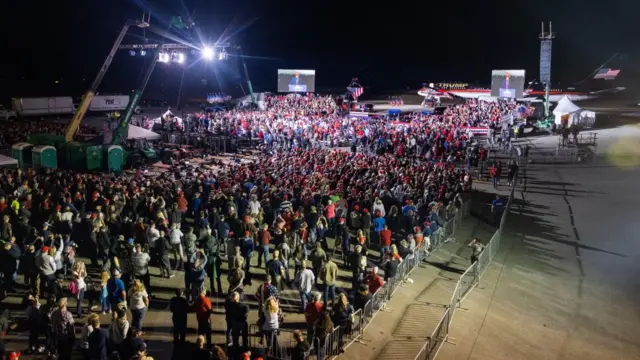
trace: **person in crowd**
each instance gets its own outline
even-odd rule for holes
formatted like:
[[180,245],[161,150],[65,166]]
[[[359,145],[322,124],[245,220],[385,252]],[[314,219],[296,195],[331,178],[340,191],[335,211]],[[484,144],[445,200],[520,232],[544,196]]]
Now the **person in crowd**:
[[92,331],[88,337],[89,360],[105,360],[107,359],[109,340],[109,334],[107,330],[100,328],[100,320],[98,316],[92,317],[91,322]]
[[126,310],[123,308],[116,308],[118,309],[114,312],[114,316],[108,329],[109,337],[109,348],[115,351],[120,351],[129,331],[130,325],[127,316]]
[[197,333],[200,335],[205,336],[207,341],[207,345],[211,347],[211,317],[212,305],[210,301],[206,295],[206,288],[202,288],[199,296],[194,302],[194,308],[198,325]]
[[477,238],[473,238],[467,246],[471,248],[472,252],[470,259],[470,261],[472,265],[476,262],[478,261],[480,255],[484,250],[484,244],[476,237]]
[[76,308],[76,313],[78,317],[83,317],[82,307],[82,303],[83,303],[87,286],[85,280],[87,277],[87,273],[85,265],[83,261],[79,261],[74,264],[73,273],[73,279],[71,282],[75,284],[75,294],[73,294],[76,298],[77,303]]
[[41,353],[44,351],[44,347],[40,347],[39,340],[39,336],[42,331],[43,323],[43,315],[41,311],[41,306],[38,298],[31,295],[29,295],[28,300],[28,305],[26,311],[26,316],[27,324],[29,331],[29,340],[28,345],[27,354],[32,353]]
[[212,354],[211,350],[206,347],[205,338],[203,335],[198,335],[196,339],[196,348],[193,354],[193,355],[192,359],[197,360],[210,360],[212,356]]
[[237,349],[240,345],[239,340],[242,335],[242,347],[246,349],[248,346],[248,319],[249,307],[240,301],[240,293],[234,292],[231,296],[231,302],[226,305],[226,313],[230,320],[231,320],[233,345]]
[[264,305],[263,312],[264,322],[263,320],[262,330],[266,339],[267,343],[268,352],[273,353],[278,356],[275,352],[278,347],[277,342],[277,332],[279,328],[279,322],[281,315],[281,311],[279,307],[278,300],[273,297],[269,297],[266,301]]
[[54,335],[57,342],[57,351],[61,360],[67,360],[71,359],[72,350],[76,334],[74,326],[75,322],[71,313],[67,309],[67,298],[60,298],[57,302],[58,310],[53,313],[51,319]]
[[381,230],[379,234],[380,240],[381,249],[380,252],[380,262],[382,262],[385,255],[390,252],[391,247],[392,243],[392,234],[390,230],[389,229],[387,224],[383,224],[383,230]]
[[320,315],[315,323],[314,328],[314,342],[313,347],[317,349],[319,359],[324,359],[325,355],[324,349],[327,338],[332,332],[334,328],[334,324],[331,317],[330,313],[327,311]]
[[305,339],[301,331],[297,330],[293,330],[293,338],[295,342],[295,345],[291,351],[291,360],[305,360],[310,350],[310,345]]
[[[136,244],[131,259],[132,268],[135,279],[139,279],[144,285],[147,292],[151,294],[151,287],[149,270],[149,266],[151,259],[150,255],[147,252],[143,251],[141,244]],[[155,243],[159,241],[164,241],[161,238],[155,239],[153,243],[155,248]]]
[[302,267],[301,271],[296,274],[295,282],[299,290],[301,301],[301,312],[304,313],[308,303],[313,299],[312,291],[315,283],[315,277],[314,272],[307,268],[307,261],[303,259],[302,263]]
[[184,296],[184,289],[177,289],[174,297],[170,300],[169,307],[172,314],[172,318],[173,326],[172,330],[175,344],[183,344],[186,340],[187,320],[187,316],[189,309],[189,304]]
[[354,296],[353,305],[355,311],[362,310],[364,311],[365,305],[372,299],[372,295],[369,291],[369,287],[363,283],[358,289]]
[[320,274],[324,266],[328,259],[328,257],[325,251],[322,247],[321,243],[317,242],[315,248],[309,255],[309,262],[310,260],[315,274]]
[[313,297],[311,302],[309,302],[305,308],[305,318],[307,326],[307,338],[312,339],[314,338],[315,330],[316,323],[325,311],[325,305],[321,302],[322,294],[318,292],[313,293]]
[[129,308],[131,309],[132,317],[132,328],[135,329],[136,333],[140,336],[144,334],[143,329],[144,319],[149,306],[149,296],[147,292],[143,283],[139,280],[134,280],[131,290],[129,294],[130,300],[130,304]]
[[382,278],[379,276],[378,271],[378,267],[373,267],[369,273],[365,278],[363,282],[364,284],[368,286],[369,292],[369,293],[374,294],[380,289],[384,286],[384,282]]
[[267,262],[266,267],[267,276],[271,278],[271,283],[274,284],[277,289],[282,289],[282,279],[285,275],[285,268],[281,260],[280,254],[279,250],[275,250],[273,254],[273,258]]
[[259,231],[258,234],[258,238],[260,242],[260,247],[258,248],[259,252],[258,259],[258,267],[262,267],[262,259],[264,258],[265,267],[268,262],[268,258],[270,250],[271,235],[268,229],[268,224],[265,223]]
[[400,261],[390,252],[385,255],[385,258],[382,263],[381,266],[384,271],[384,282],[386,282],[390,279],[395,277],[397,273],[398,268]]
[[323,299],[325,305],[327,305],[330,297],[332,301],[336,296],[336,283],[338,276],[338,267],[336,263],[330,258],[329,258],[322,268],[320,272],[320,278],[324,284]]
[[108,299],[110,303],[112,309],[121,309],[126,308],[126,301],[127,297],[125,284],[120,278],[122,273],[117,269],[113,269],[111,278],[107,282],[107,287]]
[[[95,313],[91,313],[87,318],[86,324],[82,327],[79,346],[85,358],[90,358],[90,352],[89,337],[94,330],[95,329],[94,325],[96,320],[100,321],[99,320],[99,316]],[[108,346],[108,341],[107,344]]]

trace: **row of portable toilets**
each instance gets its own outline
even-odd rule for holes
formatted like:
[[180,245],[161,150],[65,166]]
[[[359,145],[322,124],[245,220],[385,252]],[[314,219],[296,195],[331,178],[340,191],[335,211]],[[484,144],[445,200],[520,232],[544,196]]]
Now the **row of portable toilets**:
[[18,166],[22,168],[27,167],[32,167],[37,169],[42,168],[49,168],[54,169],[58,168],[57,154],[57,150],[54,146],[46,145],[35,145],[24,142],[13,144],[11,151],[11,157],[18,161]]

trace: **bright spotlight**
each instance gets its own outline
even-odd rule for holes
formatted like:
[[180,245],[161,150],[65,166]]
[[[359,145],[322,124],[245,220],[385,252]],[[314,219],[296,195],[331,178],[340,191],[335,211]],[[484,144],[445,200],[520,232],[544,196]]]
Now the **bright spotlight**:
[[204,47],[202,51],[202,57],[206,60],[213,60],[215,54],[213,49],[209,47]]
[[140,50],[140,54],[141,56],[145,56],[146,55],[146,51],[144,50]]
[[165,52],[160,52],[162,53],[159,53],[158,61],[164,63],[168,63],[170,60],[170,56],[169,54]]
[[184,53],[178,53],[176,58],[176,62],[179,64],[183,64],[185,61],[186,57]]

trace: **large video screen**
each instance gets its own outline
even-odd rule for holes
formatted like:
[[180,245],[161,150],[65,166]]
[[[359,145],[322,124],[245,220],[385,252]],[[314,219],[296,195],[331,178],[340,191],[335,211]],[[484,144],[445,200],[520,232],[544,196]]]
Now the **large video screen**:
[[523,96],[525,81],[525,70],[492,70],[491,91],[491,96],[503,98],[520,98]]
[[315,70],[278,69],[278,92],[315,92]]

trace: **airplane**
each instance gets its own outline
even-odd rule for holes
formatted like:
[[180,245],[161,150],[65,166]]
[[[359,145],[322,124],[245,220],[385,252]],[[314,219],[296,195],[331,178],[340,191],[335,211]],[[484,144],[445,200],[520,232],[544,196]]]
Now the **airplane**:
[[[436,83],[423,84],[423,87],[418,91],[418,95],[425,97],[425,99],[434,99],[439,102],[443,98],[449,99],[456,98],[487,98],[491,96],[491,89],[488,87],[484,87],[462,82],[442,82]],[[623,87],[615,87],[591,91],[578,89],[573,87],[563,89],[550,89],[549,98],[549,102],[556,102],[566,96],[572,101],[580,101],[598,98],[603,96],[620,92],[626,89]],[[523,91],[523,97],[516,100],[524,101],[539,100],[544,98],[545,92],[542,84],[534,80],[528,84],[530,86]]]

